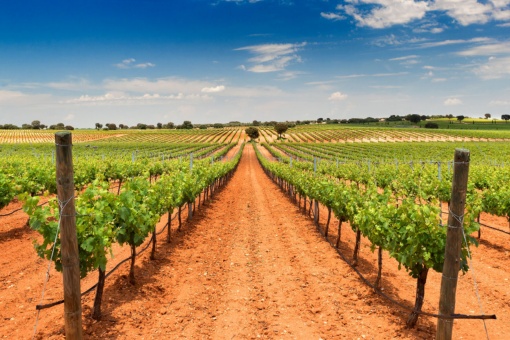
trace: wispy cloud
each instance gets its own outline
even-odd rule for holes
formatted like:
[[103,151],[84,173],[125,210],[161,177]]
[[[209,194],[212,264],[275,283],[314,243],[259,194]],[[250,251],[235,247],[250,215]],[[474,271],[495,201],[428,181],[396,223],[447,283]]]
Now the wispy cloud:
[[477,46],[463,51],[458,52],[458,55],[465,56],[489,56],[505,54],[510,54],[510,42],[505,42],[501,43],[497,43]]
[[307,72],[297,71],[284,71],[278,74],[278,80],[286,81],[297,78],[298,76],[306,73]]
[[9,101],[7,100],[17,99],[22,97],[25,95],[21,92],[17,91],[12,91],[0,90],[0,102]]
[[353,78],[370,77],[384,77],[401,76],[409,74],[409,72],[397,72],[395,73],[386,73],[366,74],[357,74],[347,75],[337,76],[334,78],[341,79],[349,79]]
[[460,99],[453,97],[452,98],[448,98],[444,101],[444,105],[447,106],[454,106],[461,105],[462,103],[462,101]]
[[235,49],[237,51],[247,51],[255,55],[247,61],[253,65],[250,67],[240,66],[240,68],[251,72],[258,73],[275,72],[285,70],[286,67],[292,63],[301,62],[301,57],[296,53],[305,46],[307,42],[296,44],[267,44],[248,46]]
[[410,55],[406,56],[392,58],[388,60],[391,61],[398,62],[399,64],[404,66],[407,67],[420,63],[418,55]]
[[120,92],[109,92],[102,95],[95,96],[83,95],[79,97],[66,100],[60,103],[71,104],[87,104],[118,105],[129,105],[144,104],[159,103],[170,100],[186,100],[184,99],[192,100],[197,99],[204,100],[211,99],[211,97],[207,95],[191,94],[186,94],[180,93],[169,95],[163,95],[156,93],[148,93],[141,95],[132,95]]
[[510,106],[510,101],[506,100],[492,100],[494,101],[490,101],[489,105],[494,106]]
[[389,61],[403,61],[413,59],[415,59],[419,57],[416,55],[407,55],[409,56],[405,56],[393,58],[389,59]]
[[370,88],[379,89],[397,89],[402,88],[402,86],[388,85],[373,85],[375,86],[370,86]]
[[477,37],[479,38],[466,39],[462,39],[446,40],[433,42],[423,43],[419,45],[419,47],[424,48],[429,48],[445,46],[452,45],[464,44],[475,43],[485,43],[493,41],[493,39],[492,38],[484,37]]
[[335,13],[330,13],[322,12],[320,13],[321,17],[322,17],[326,19],[335,21],[340,20],[342,20],[346,18],[345,16]]
[[114,65],[115,66],[120,69],[129,69],[136,68],[143,69],[156,66],[156,65],[150,62],[142,63],[135,63],[137,59],[131,58],[127,59],[125,59],[121,62]]

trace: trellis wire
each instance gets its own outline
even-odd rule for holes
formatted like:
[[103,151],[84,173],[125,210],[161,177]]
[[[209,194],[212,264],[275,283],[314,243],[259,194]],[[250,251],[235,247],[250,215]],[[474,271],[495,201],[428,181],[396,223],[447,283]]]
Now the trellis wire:
[[[62,212],[66,206],[75,196],[71,196],[70,198],[63,203],[60,201],[58,202],[60,210],[59,213],[59,221],[56,232],[52,250],[50,258],[48,261],[48,265],[44,282],[43,283],[43,287],[40,301],[42,302],[44,298],[46,286],[50,276],[51,265],[55,251],[56,246],[56,242],[60,231],[61,224],[61,220]],[[40,314],[40,310],[37,310],[36,318],[33,331],[32,339],[34,339],[37,331],[37,327],[39,319]]]

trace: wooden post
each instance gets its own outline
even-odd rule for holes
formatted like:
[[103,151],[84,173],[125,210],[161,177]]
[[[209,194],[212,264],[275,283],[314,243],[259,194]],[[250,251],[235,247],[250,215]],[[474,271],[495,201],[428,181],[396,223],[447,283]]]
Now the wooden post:
[[[455,311],[456,293],[458,274],[460,267],[461,248],[463,236],[463,219],[466,199],[467,183],[469,170],[470,152],[464,149],[456,149],[454,159],[454,169],[451,198],[445,249],[445,260],[442,274],[439,307],[439,315],[452,315]],[[443,319],[439,318],[437,326],[436,340],[448,340],[452,339],[453,319]]]
[[72,136],[70,132],[58,132],[55,134],[56,154],[56,171],[57,193],[60,206],[60,221],[61,257],[63,269],[64,303],[65,334],[67,339],[82,339],[82,317],[79,261],[74,196],[74,177],[72,157]]

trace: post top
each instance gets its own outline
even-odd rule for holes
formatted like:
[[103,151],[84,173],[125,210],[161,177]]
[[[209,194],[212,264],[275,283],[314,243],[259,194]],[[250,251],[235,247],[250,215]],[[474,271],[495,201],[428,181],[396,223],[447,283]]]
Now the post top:
[[64,137],[68,135],[71,135],[71,132],[69,131],[58,131],[60,132],[56,132],[55,135],[56,136],[60,137]]
[[456,148],[455,151],[454,158],[455,162],[469,162],[470,160],[470,151],[466,149],[462,148]]

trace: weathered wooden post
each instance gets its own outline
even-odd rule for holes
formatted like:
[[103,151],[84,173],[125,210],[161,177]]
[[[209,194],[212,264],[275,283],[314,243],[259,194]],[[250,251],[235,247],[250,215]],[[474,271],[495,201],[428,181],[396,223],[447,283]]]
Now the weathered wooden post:
[[75,204],[74,197],[74,175],[72,157],[72,136],[70,132],[58,132],[55,134],[56,154],[56,172],[57,192],[60,209],[60,221],[61,257],[63,269],[64,303],[65,334],[67,339],[82,339],[82,317],[79,260],[76,224]]
[[[454,159],[454,168],[452,188],[445,251],[445,260],[442,274],[439,307],[439,314],[447,316],[451,315],[455,312],[456,293],[458,274],[460,268],[461,254],[461,250],[463,235],[463,219],[466,200],[467,183],[469,170],[470,152],[464,149],[456,149]],[[439,318],[437,326],[436,340],[448,340],[452,339],[453,319],[443,319]]]

